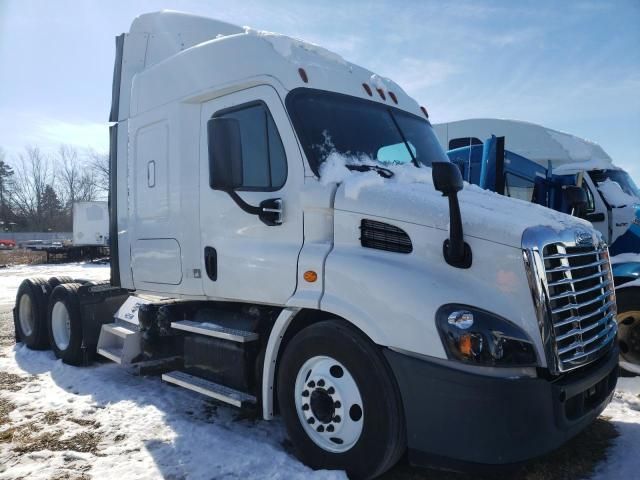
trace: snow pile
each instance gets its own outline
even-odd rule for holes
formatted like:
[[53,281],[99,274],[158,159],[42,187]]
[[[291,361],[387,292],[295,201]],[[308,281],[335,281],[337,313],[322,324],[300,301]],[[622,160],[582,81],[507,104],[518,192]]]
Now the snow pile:
[[626,193],[618,183],[610,179],[606,179],[605,181],[598,183],[598,189],[612,207],[622,207],[636,204],[640,204],[640,199]]
[[[398,220],[429,225],[446,230],[450,227],[447,200],[433,188],[432,169],[428,167],[416,167],[412,164],[393,165],[379,163],[365,155],[342,154],[330,148],[325,148],[325,161],[320,167],[320,182],[325,185],[342,183],[345,202],[340,203],[338,208],[365,213],[370,213]],[[533,226],[545,226],[559,232],[569,228],[579,227],[593,231],[591,225],[587,221],[522,200],[506,197],[465,182],[464,188],[459,195],[461,205],[465,234],[520,247],[522,231]],[[391,171],[394,175],[387,180],[374,170],[362,172],[349,170],[350,165],[360,166],[369,165]]]
[[[413,164],[395,165],[383,165],[366,155],[354,155],[342,154],[332,149],[320,167],[320,182],[324,185],[343,183],[346,198],[357,200],[362,190],[374,187],[381,187],[387,184],[391,186],[400,184],[405,185],[415,183],[425,183],[432,184],[431,169],[425,167],[417,168]],[[357,166],[369,166],[381,168],[391,171],[394,175],[389,179],[383,178],[377,171],[373,170],[362,172],[349,170],[348,165]]]
[[0,305],[14,305],[16,293],[20,284],[25,278],[39,276],[48,278],[55,276],[69,276],[73,278],[103,281],[109,279],[110,269],[108,264],[78,263],[72,263],[68,264],[19,265],[0,270]]
[[611,159],[602,159],[592,158],[587,160],[578,162],[566,163],[553,168],[553,174],[560,175],[564,175],[575,174],[582,171],[601,170],[619,170],[619,167],[617,167],[612,163]]
[[610,418],[620,435],[614,442],[613,448],[609,450],[606,462],[598,468],[591,480],[624,479],[637,478],[640,471],[640,457],[637,453],[640,446],[640,377],[632,378],[619,378],[617,388],[612,401],[602,415]]
[[550,129],[546,129],[548,135],[559,144],[559,145],[566,153],[569,160],[576,162],[584,162],[592,160],[611,163],[611,159],[598,144],[585,139],[580,138],[570,134]]
[[348,62],[339,55],[315,44],[272,32],[252,29],[250,26],[243,27],[246,34],[256,36],[270,43],[276,52],[283,57],[294,63],[298,64],[309,63],[309,58],[314,56],[321,59],[326,62],[335,63],[344,66],[349,66]]

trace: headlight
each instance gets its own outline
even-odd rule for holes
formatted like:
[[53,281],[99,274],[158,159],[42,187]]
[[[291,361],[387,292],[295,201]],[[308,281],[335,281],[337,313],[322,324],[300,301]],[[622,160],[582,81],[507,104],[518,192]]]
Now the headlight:
[[511,322],[487,311],[464,305],[454,304],[448,304],[439,308],[436,314],[436,321],[439,333],[449,359],[471,364],[487,366],[533,366],[537,365],[535,350],[532,342],[520,328]]

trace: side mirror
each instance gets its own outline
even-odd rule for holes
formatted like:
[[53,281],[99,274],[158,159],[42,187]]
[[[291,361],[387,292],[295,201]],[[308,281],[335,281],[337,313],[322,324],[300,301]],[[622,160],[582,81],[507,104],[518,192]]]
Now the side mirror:
[[588,204],[588,200],[587,195],[583,188],[576,186],[566,186],[563,190],[563,194],[565,202],[569,207],[574,215],[580,217],[582,216]]
[[447,162],[434,162],[432,165],[432,176],[435,189],[443,193],[443,196],[448,196],[456,193],[463,189],[463,180],[460,170],[456,164]]
[[472,254],[470,246],[464,242],[464,238],[459,204],[457,194],[463,187],[463,181],[461,173],[457,165],[447,162],[434,162],[432,165],[432,177],[435,189],[448,198],[450,222],[450,232],[449,239],[445,240],[443,247],[443,254],[446,261],[451,265],[458,268],[469,268],[472,263]]
[[212,118],[207,122],[209,161],[209,179],[210,187],[216,190],[231,191],[241,186],[243,182],[243,164],[240,125],[237,119],[231,118]]

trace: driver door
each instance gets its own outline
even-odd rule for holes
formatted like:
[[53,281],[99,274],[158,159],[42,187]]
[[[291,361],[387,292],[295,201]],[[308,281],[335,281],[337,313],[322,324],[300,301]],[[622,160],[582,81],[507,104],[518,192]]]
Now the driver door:
[[[296,290],[298,256],[303,244],[303,218],[299,195],[304,179],[302,160],[290,122],[277,92],[271,86],[258,86],[206,102],[201,107],[200,144],[200,226],[203,291],[210,298],[283,305]],[[256,215],[243,211],[228,193],[210,188],[207,121],[214,117],[231,117],[239,122],[242,147],[243,183],[235,192],[247,203],[256,206],[265,200],[280,199],[282,207],[281,224],[267,225]]]

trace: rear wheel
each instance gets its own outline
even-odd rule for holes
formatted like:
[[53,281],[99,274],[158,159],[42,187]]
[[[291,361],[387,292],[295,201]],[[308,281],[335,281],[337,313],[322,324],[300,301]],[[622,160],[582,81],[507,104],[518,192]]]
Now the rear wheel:
[[329,320],[307,327],[296,335],[288,345],[280,362],[278,377],[278,397],[281,413],[297,455],[303,462],[315,469],[345,469],[352,478],[371,478],[381,474],[395,464],[405,450],[406,440],[404,417],[399,393],[391,372],[379,349],[358,331],[339,321]]
[[616,290],[618,333],[618,338],[620,349],[620,353],[621,365],[624,369],[633,373],[640,374],[640,287],[623,287]]
[[49,278],[48,283],[52,291],[55,287],[56,287],[61,284],[70,283],[74,282],[73,278],[72,278],[68,276],[56,276],[58,277],[53,277]]
[[17,293],[14,319],[17,338],[29,348],[38,350],[48,348],[48,341],[46,327],[46,315],[47,297],[50,290],[47,281],[42,278],[31,278],[23,281],[20,286]]
[[80,365],[83,359],[82,342],[82,329],[81,314],[77,292],[81,285],[77,283],[67,283],[57,286],[52,292],[49,304],[48,317],[49,342],[57,358],[62,359],[64,363],[72,365]]

